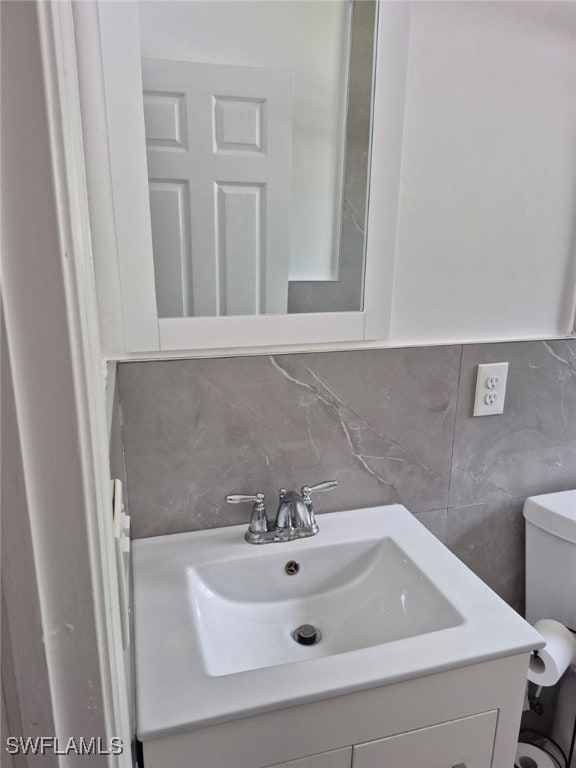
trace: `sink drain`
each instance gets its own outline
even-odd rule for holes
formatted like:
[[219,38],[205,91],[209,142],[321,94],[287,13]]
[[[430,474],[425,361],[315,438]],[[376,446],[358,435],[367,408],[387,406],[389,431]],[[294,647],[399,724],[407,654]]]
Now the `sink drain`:
[[292,636],[295,641],[303,645],[313,645],[318,643],[323,638],[320,630],[312,625],[309,624],[305,624],[298,627],[292,632]]

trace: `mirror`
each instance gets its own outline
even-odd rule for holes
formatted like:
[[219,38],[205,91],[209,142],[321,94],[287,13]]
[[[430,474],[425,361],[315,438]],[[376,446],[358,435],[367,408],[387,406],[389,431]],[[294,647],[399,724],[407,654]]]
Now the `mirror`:
[[358,311],[362,309],[376,4],[370,0],[291,0],[264,3],[252,0],[169,2],[153,0],[138,4],[156,299],[159,318]]

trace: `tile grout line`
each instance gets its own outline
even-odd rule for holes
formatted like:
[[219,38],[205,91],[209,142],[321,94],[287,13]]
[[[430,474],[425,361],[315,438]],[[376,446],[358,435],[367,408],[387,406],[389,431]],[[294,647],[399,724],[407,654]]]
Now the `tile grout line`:
[[502,499],[488,500],[480,500],[467,504],[455,505],[447,507],[447,511],[455,509],[467,509],[471,507],[488,505],[501,504],[512,502],[524,501],[528,496],[523,495],[519,496],[507,497]]

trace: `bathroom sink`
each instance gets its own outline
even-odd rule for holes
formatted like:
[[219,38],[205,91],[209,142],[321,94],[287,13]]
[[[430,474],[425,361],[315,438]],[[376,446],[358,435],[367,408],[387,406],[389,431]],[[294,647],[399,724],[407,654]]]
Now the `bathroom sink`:
[[145,741],[297,704],[410,679],[542,647],[542,638],[400,505],[320,515],[317,536],[264,546],[244,542],[245,525],[133,541],[133,593],[137,734]]
[[[252,559],[235,559],[209,563],[188,570],[188,589],[206,672],[216,676],[347,652],[454,626],[462,621],[462,617],[400,547],[390,537],[377,541],[334,543],[324,547],[311,541],[298,553],[298,560],[289,561],[282,546],[269,547],[256,566]],[[293,637],[293,631],[303,625],[310,625],[318,631],[307,638],[310,644],[302,644]]]

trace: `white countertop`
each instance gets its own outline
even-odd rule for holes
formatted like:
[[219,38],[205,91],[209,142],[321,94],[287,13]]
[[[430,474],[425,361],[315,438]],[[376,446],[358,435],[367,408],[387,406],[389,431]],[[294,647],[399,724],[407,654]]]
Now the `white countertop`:
[[[250,545],[243,540],[246,525],[136,540],[133,544],[135,680],[138,738],[144,741],[284,707],[402,681],[492,659],[528,652],[545,646],[541,636],[438,541],[403,506],[390,506],[319,515],[319,535],[282,544]],[[375,541],[390,537],[444,596],[461,618],[461,622],[447,628],[337,654],[216,676],[207,673],[197,628],[194,601],[190,595],[190,569],[234,559],[251,562],[256,571],[273,550],[284,562],[341,542]]]

